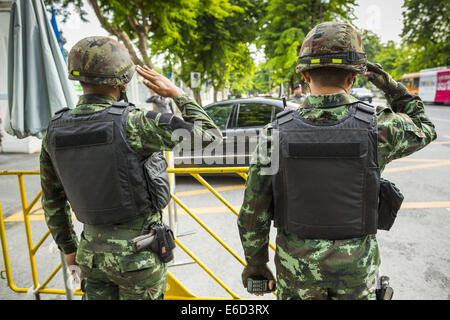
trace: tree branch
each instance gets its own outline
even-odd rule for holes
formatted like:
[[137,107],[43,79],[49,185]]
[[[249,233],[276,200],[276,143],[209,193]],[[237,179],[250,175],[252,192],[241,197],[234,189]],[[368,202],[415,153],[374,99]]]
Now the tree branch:
[[127,17],[133,29],[136,33],[138,37],[138,48],[142,56],[143,60],[144,63],[150,65],[148,66],[152,67],[152,65],[147,52],[148,30],[142,25],[140,25],[136,18],[133,14],[131,14]]
[[97,17],[102,27],[111,34],[114,35],[121,40],[127,49],[135,65],[142,64],[142,62],[137,55],[133,47],[131,40],[126,32],[125,32],[119,28],[115,28],[108,22],[104,16],[102,11],[97,1],[98,0],[89,0],[89,2],[92,6]]

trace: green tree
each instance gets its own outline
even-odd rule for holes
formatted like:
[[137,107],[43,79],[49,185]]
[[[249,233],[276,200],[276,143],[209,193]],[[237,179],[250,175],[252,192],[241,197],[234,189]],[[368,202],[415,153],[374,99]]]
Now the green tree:
[[[367,60],[374,62],[378,62],[376,58],[377,56],[383,48],[383,44],[382,44],[378,35],[369,30],[362,30],[361,35],[363,43],[364,50],[366,54]],[[354,87],[370,87],[370,83],[367,78],[361,75],[358,75],[355,82]]]
[[265,69],[260,66],[253,76],[251,93],[254,94],[265,94],[270,92],[270,71],[266,69]]
[[[143,64],[152,65],[151,57],[148,49],[153,37],[157,37],[162,38],[161,33],[172,39],[181,39],[180,28],[187,25],[191,26],[195,26],[197,13],[200,6],[204,6],[207,1],[195,0],[162,0],[156,1],[134,0],[127,1],[113,0],[88,0],[89,5],[91,5],[102,27],[108,32],[121,40],[128,50],[135,64]],[[57,13],[61,14],[66,18],[70,16],[73,6],[79,14],[82,20],[86,21],[85,1],[79,0],[44,0],[50,6],[54,6]]]
[[[251,87],[250,80],[255,68],[248,47],[256,36],[257,30],[259,11],[256,0],[231,0],[222,4],[221,10],[205,10],[196,17],[196,27],[186,25],[182,32],[182,40],[168,39],[166,46],[154,47],[155,51],[161,53],[168,52],[177,57],[181,66],[179,76],[190,86],[190,72],[201,72],[202,82],[208,79],[208,83],[214,88],[214,99],[217,99],[217,92],[231,85],[233,90],[244,91]],[[201,105],[199,90],[194,88],[194,96]]]
[[256,66],[250,53],[249,47],[245,44],[241,43],[240,42],[238,50],[234,53],[235,59],[231,60],[235,62],[232,64],[230,69],[228,83],[226,84],[234,94],[241,94],[248,93],[252,89],[253,83],[253,77],[256,70]]
[[295,68],[297,61],[298,53],[304,38],[309,30],[321,21],[340,20],[345,20],[350,21],[353,17],[353,7],[355,4],[355,0],[331,0],[327,3],[324,3],[320,0],[295,0],[291,1],[277,0],[269,0],[265,5],[265,15],[262,20],[262,28],[257,43],[260,48],[264,48],[264,52],[267,59],[264,68],[273,70],[272,77],[275,84],[288,83],[291,89],[299,79],[295,72]]
[[[166,55],[166,61],[170,62],[170,72],[175,71],[175,62],[180,63],[179,77],[190,86],[190,72],[195,71],[201,72],[202,80],[208,79],[216,91],[229,84],[233,77],[233,88],[239,90],[250,86],[245,70],[251,75],[254,71],[254,65],[250,58],[250,52],[247,47],[254,39],[257,32],[259,5],[262,0],[158,0],[151,1],[141,0],[122,1],[117,0],[88,0],[103,28],[123,42],[127,48],[135,64],[143,64],[152,65],[151,58],[153,54],[161,54]],[[79,0],[45,0],[49,6],[54,6],[57,12],[65,17],[69,15],[74,7],[82,19],[86,21],[85,1]],[[201,103],[198,89],[194,89],[194,95],[199,103]],[[241,85],[234,81],[243,81],[246,85]]]
[[410,46],[415,55],[414,66],[419,70],[425,68],[450,65],[450,6],[448,0],[429,0],[425,1],[417,0],[404,0],[403,22],[404,24],[401,34],[406,44]]

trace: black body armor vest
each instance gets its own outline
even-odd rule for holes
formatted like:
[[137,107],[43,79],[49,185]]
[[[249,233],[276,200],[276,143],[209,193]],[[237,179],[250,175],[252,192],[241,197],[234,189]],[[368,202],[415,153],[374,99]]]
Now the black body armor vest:
[[273,177],[274,213],[274,226],[280,228],[306,239],[326,239],[333,240],[353,238],[376,233],[377,228],[379,185],[380,175],[377,157],[377,137],[378,133],[375,109],[371,106],[359,102],[350,106],[348,114],[338,122],[327,124],[314,123],[305,119],[297,112],[279,113],[274,128],[279,128],[279,170]]
[[69,109],[60,110],[53,118],[49,125],[47,133],[47,148],[56,172],[62,184],[67,197],[78,220],[83,223],[91,225],[103,225],[114,224],[126,221],[151,211],[151,201],[145,176],[143,163],[144,159],[132,150],[126,139],[126,125],[128,117],[128,113],[134,109],[134,105],[123,103],[114,103],[112,106],[101,111],[80,115],[72,115]]

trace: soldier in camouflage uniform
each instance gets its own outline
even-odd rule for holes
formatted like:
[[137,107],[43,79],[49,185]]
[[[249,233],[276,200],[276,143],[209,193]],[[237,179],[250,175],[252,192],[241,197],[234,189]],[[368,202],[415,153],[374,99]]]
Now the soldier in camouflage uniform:
[[[68,266],[78,264],[81,268],[83,299],[163,299],[166,287],[167,271],[166,264],[160,261],[158,255],[148,249],[134,254],[129,240],[139,235],[154,222],[162,223],[162,211],[147,211],[138,213],[135,218],[110,225],[85,225],[79,241],[74,232],[67,195],[56,169],[54,159],[49,152],[48,131],[43,140],[40,161],[40,170],[42,190],[42,203],[48,228],[60,250],[64,253]],[[162,97],[172,97],[181,111],[183,119],[151,111],[147,112],[136,109],[129,112],[124,128],[130,154],[134,152],[139,159],[145,159],[155,152],[172,150],[177,143],[171,139],[172,132],[179,128],[187,128],[193,137],[200,138],[205,143],[221,139],[220,132],[209,117],[197,103],[163,76],[146,67],[135,67],[126,49],[115,40],[104,37],[88,37],[78,42],[72,49],[69,56],[69,79],[81,81],[85,94],[81,96],[76,107],[69,111],[74,117],[98,114],[111,107],[113,103],[126,97],[126,87],[136,69],[145,78],[144,83]],[[95,195],[97,190],[88,190]],[[103,186],[108,187],[108,180]]]
[[[413,95],[401,84],[397,82],[378,65],[370,64],[371,67],[367,73],[365,56],[360,35],[352,26],[344,23],[327,22],[318,25],[308,33],[300,50],[297,68],[297,72],[301,72],[311,88],[311,93],[297,111],[303,118],[313,123],[328,124],[336,122],[346,117],[352,104],[359,101],[347,93],[357,73],[362,73],[376,86],[385,93],[388,106],[377,106],[376,111],[376,118],[378,129],[378,163],[381,172],[391,160],[407,156],[423,148],[436,138],[435,128],[425,113],[424,104],[418,96]],[[275,261],[278,299],[375,299],[376,280],[380,262],[379,248],[375,234],[368,234],[362,237],[336,240],[307,239],[277,228]],[[270,123],[263,130],[248,173],[243,203],[238,221],[238,226],[247,264],[242,274],[244,288],[249,277],[262,276],[273,281],[268,285],[273,285],[274,277],[267,266],[269,234],[270,227],[274,214],[274,196],[272,176],[261,174],[268,161],[268,155],[258,152],[272,140],[271,131],[275,123]],[[313,77],[313,69],[331,70],[338,73],[337,69],[348,73],[342,85],[318,85]]]

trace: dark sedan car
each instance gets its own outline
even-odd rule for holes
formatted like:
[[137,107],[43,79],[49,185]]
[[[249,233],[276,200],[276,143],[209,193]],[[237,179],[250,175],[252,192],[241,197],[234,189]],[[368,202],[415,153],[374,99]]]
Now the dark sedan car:
[[[203,108],[221,130],[223,136],[223,140],[221,144],[210,148],[209,146],[201,152],[197,151],[191,152],[187,150],[174,150],[175,167],[231,167],[248,166],[250,162],[250,158],[256,146],[258,134],[263,127],[275,119],[275,115],[284,110],[283,100],[274,98],[248,98],[244,99],[227,100],[209,104]],[[290,109],[296,109],[301,105],[291,101],[286,101],[286,107]]]

